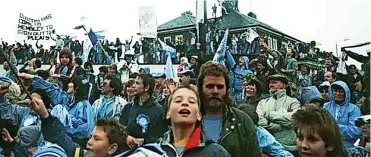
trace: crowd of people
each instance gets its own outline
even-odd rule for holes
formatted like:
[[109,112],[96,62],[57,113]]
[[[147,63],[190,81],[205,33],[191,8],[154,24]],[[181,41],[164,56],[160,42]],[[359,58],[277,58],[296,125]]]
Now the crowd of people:
[[[132,70],[137,56],[137,49],[141,44],[134,48],[134,54],[124,55],[113,55],[103,46],[102,53],[94,52],[98,59],[85,62],[78,56],[82,46],[57,46],[52,49],[58,53],[59,64],[45,55],[18,55],[21,51],[35,52],[27,44],[14,46],[3,43],[0,55],[10,61],[3,64],[6,71],[0,78],[0,130],[2,137],[0,141],[0,156],[74,156],[79,157],[128,156],[132,157],[151,156],[201,156],[220,157],[229,156],[236,157],[251,156],[255,157],[268,156],[288,157],[292,156],[335,157],[365,157],[370,155],[370,119],[369,66],[370,56],[362,56],[345,48],[340,51],[364,64],[361,71],[354,65],[345,66],[346,73],[339,73],[340,61],[330,53],[320,52],[313,47],[295,45],[276,51],[269,48],[265,40],[261,38],[257,45],[259,52],[256,57],[244,56],[235,59],[233,42],[229,42],[225,54],[225,64],[204,60],[200,54],[182,56],[179,60],[180,64],[177,73],[179,80],[167,77],[165,73],[150,73],[151,69]],[[116,47],[114,51],[125,52],[130,49],[131,41],[126,41],[123,45],[119,40],[108,45]],[[107,64],[99,66],[99,74],[95,75],[93,65],[97,61]],[[306,61],[305,57],[316,54],[315,64]],[[41,69],[41,63],[47,63],[48,58],[51,65],[49,69]],[[115,64],[115,58],[125,60],[125,64]],[[19,69],[13,69],[19,62],[25,65]],[[42,50],[42,45],[37,46]]]

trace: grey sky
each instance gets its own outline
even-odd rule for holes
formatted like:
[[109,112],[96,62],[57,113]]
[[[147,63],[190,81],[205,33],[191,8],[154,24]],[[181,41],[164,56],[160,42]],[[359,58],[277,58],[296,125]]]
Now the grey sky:
[[[0,35],[3,39],[10,42],[15,40],[16,24],[18,15],[21,12],[28,16],[36,18],[51,13],[54,19],[54,23],[58,33],[63,34],[68,34],[74,36],[81,36],[82,32],[73,30],[74,26],[79,25],[81,16],[87,17],[86,22],[95,30],[107,29],[107,38],[112,40],[119,36],[123,40],[127,39],[139,32],[138,11],[139,6],[156,5],[158,25],[179,16],[183,12],[189,10],[195,14],[195,8],[196,0],[109,0],[103,1],[99,0],[65,0],[61,1],[39,0],[7,0],[0,11],[1,24]],[[288,34],[304,41],[316,40],[322,44],[320,48],[324,50],[335,52],[335,43],[339,40],[347,38],[352,39],[346,42],[339,42],[339,46],[370,41],[371,33],[371,0],[239,0],[239,7],[241,12],[246,14],[250,11],[254,12],[259,20],[272,26]],[[218,0],[208,0],[208,16],[211,17],[211,7]],[[353,49],[365,55],[366,48]]]

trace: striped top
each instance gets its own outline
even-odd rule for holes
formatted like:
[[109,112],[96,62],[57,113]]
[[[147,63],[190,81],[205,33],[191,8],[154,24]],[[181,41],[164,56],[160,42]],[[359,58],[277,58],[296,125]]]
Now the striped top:
[[45,142],[45,144],[37,149],[31,156],[32,157],[67,157],[67,155],[63,148],[58,145],[47,142]]

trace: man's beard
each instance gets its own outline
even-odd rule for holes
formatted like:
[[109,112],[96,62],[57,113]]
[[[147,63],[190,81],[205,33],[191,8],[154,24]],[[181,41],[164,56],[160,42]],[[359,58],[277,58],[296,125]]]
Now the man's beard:
[[225,97],[217,96],[212,96],[208,98],[207,98],[204,104],[205,105],[204,108],[205,106],[205,111],[211,112],[213,113],[218,112],[223,109],[226,105],[227,104],[225,100]]

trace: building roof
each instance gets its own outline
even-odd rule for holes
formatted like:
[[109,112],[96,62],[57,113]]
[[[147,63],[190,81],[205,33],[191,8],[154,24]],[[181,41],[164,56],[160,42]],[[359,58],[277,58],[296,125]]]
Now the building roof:
[[228,29],[226,28],[233,29],[240,28],[257,26],[261,26],[269,29],[278,33],[282,33],[282,32],[256,19],[236,11],[233,11],[229,13],[220,17],[214,25],[217,30],[222,29]]
[[196,17],[193,16],[189,14],[185,13],[182,14],[182,15],[176,18],[158,26],[157,30],[160,31],[172,29],[179,28],[181,28],[189,26],[195,26]]
[[[231,11],[231,12],[218,18],[214,26],[216,30],[227,29],[227,28],[232,29],[236,29],[250,27],[254,27],[259,26],[264,28],[275,32],[291,38],[299,41],[301,41],[280,31],[267,24],[264,23],[252,17],[243,14],[237,11]],[[182,15],[176,18],[158,26],[157,30],[160,31],[170,30],[178,28],[182,28],[191,26],[195,26],[196,17],[195,17],[188,13],[182,13]],[[208,19],[211,20],[213,19]]]
[[220,17],[218,19],[214,26],[216,30],[225,29],[229,28],[230,30],[233,29],[243,28],[250,27],[254,27],[259,26],[264,28],[275,32],[299,41],[301,41],[280,31],[269,25],[257,20],[257,19],[254,18],[247,15],[245,15],[237,11],[232,11],[227,14]]

